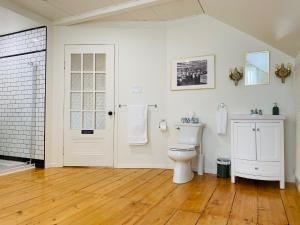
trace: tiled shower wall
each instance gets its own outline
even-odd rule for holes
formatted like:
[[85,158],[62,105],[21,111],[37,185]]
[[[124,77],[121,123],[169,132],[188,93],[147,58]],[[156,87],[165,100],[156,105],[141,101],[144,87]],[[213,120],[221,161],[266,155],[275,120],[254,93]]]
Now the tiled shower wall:
[[0,36],[0,155],[19,157],[25,158],[44,159],[44,132],[45,98],[45,78],[46,44],[46,28],[44,27],[4,36]]

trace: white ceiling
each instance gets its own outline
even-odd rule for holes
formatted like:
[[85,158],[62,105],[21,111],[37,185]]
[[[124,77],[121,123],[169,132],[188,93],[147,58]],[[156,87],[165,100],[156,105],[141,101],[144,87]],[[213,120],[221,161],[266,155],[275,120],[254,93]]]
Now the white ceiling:
[[[10,0],[10,2],[15,4],[22,8],[26,9],[46,18],[55,23],[67,20],[69,25],[92,20],[113,21],[166,21],[196,15],[203,13],[202,6],[205,13],[217,19],[251,35],[283,51],[292,56],[296,56],[300,49],[300,0]],[[127,4],[129,2],[140,3],[139,7],[130,7],[125,10],[121,10],[117,7]],[[115,13],[103,13],[107,9],[113,10]],[[6,0],[0,0],[0,6],[2,1]],[[70,24],[69,20],[73,21]]]
[[[35,13],[52,21],[57,21],[67,17],[79,15],[96,9],[105,8],[131,1],[129,0],[60,0],[9,0],[12,2],[20,6],[33,11]],[[137,9],[129,10],[125,12],[121,12],[116,15],[104,17],[102,20],[109,20],[114,21],[118,20],[135,21],[162,21],[180,18],[193,15],[201,14],[202,10],[198,1],[199,0],[157,0],[155,4],[148,5],[145,7],[141,7]]]
[[9,0],[21,6],[31,10],[38,14],[47,18],[48,19],[53,21],[65,17],[83,13],[88,11],[113,5],[128,1],[129,0]]
[[158,4],[140,9],[134,10],[116,15],[106,17],[101,20],[108,21],[163,21],[172,20],[202,14],[203,12],[199,3],[198,0],[171,0],[173,1]]

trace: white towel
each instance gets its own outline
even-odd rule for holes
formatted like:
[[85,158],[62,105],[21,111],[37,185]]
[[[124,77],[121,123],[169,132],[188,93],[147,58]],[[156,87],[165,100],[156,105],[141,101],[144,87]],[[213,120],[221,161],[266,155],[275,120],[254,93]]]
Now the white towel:
[[217,130],[217,134],[224,135],[226,135],[227,127],[227,113],[228,115],[226,108],[221,108],[217,110],[216,115]]
[[147,125],[148,118],[147,117],[148,109],[147,105],[128,105],[127,110],[128,108],[128,143],[131,145],[143,145],[147,143],[148,142]]

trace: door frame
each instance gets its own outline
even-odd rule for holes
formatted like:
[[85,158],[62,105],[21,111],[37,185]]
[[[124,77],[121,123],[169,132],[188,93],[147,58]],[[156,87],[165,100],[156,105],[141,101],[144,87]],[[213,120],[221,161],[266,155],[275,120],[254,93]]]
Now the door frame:
[[118,153],[117,143],[118,131],[117,133],[118,127],[118,112],[119,108],[117,107],[119,103],[119,66],[118,68],[119,62],[119,47],[117,42],[109,43],[101,42],[103,43],[87,43],[83,44],[77,43],[72,43],[64,44],[63,47],[63,72],[64,76],[63,77],[63,124],[62,128],[63,128],[62,146],[62,167],[64,167],[65,147],[65,106],[66,108],[65,101],[66,101],[65,90],[66,86],[65,85],[65,81],[66,71],[65,67],[66,59],[65,61],[66,47],[69,46],[75,46],[96,45],[109,45],[113,47],[114,57],[113,55],[114,61],[114,75],[113,73],[114,78],[114,82],[113,87],[114,87],[113,94],[114,92],[113,103],[113,109],[114,113],[113,118],[113,127],[112,125],[113,133],[113,144],[112,149],[113,159],[112,166],[113,168],[117,167],[118,161],[117,163],[118,156],[117,151]]

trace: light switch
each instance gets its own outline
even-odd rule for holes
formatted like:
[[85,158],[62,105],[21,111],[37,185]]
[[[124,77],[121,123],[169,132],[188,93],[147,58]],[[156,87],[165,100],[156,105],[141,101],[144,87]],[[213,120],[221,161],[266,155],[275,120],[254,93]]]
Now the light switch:
[[131,93],[134,94],[139,94],[143,93],[143,87],[141,86],[132,86],[130,90]]

